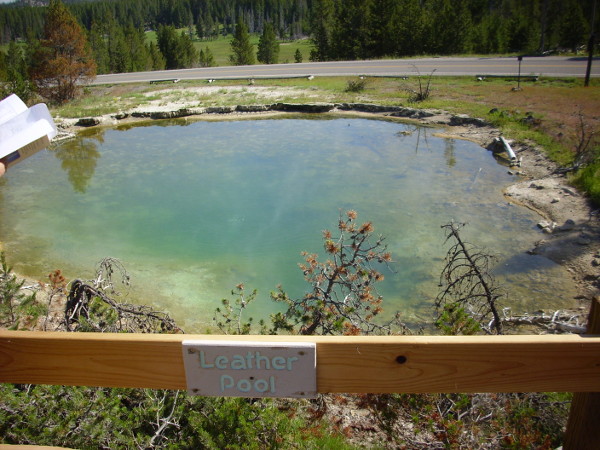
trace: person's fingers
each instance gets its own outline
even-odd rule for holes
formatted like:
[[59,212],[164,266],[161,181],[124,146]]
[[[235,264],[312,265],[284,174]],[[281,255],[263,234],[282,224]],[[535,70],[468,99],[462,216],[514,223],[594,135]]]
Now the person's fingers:
[[6,169],[4,164],[0,162],[0,176],[4,175],[4,174],[6,170]]

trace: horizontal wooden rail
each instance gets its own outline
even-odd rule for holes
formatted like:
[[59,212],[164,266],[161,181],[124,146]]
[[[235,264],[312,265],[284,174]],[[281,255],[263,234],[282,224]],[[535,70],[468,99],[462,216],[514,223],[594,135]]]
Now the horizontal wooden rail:
[[572,335],[518,336],[464,336],[338,337],[178,335],[33,332],[0,331],[0,382],[118,387],[186,389],[182,352],[182,341],[191,339],[278,342],[315,342],[317,346],[317,388],[319,392],[359,393],[524,392],[558,391],[573,392],[592,392],[600,390],[600,337]]

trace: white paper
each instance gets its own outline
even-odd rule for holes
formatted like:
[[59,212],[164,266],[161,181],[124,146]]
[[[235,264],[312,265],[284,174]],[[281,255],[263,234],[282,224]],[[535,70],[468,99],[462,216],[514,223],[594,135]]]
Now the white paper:
[[57,130],[53,120],[45,104],[38,104],[7,119],[10,114],[19,109],[18,102],[11,100],[11,96],[8,103],[0,112],[0,158],[10,154],[15,151],[46,135],[50,140],[57,135]]

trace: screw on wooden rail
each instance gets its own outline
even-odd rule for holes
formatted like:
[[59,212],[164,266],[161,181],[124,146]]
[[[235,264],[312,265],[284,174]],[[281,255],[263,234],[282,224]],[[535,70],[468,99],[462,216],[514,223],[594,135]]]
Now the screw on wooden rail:
[[396,362],[400,364],[404,364],[407,360],[407,357],[401,355],[396,357]]

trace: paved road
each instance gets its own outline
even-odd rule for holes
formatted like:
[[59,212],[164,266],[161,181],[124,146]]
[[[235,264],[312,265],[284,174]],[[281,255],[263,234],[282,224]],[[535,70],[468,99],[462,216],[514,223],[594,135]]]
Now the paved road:
[[[373,76],[414,76],[418,71],[424,76],[435,70],[435,75],[515,75],[519,72],[517,58],[435,58],[334,62],[241,66],[230,66],[129,73],[98,76],[95,83],[103,84],[156,81],[166,79],[179,79],[184,80],[203,79],[268,78],[318,76],[368,75]],[[553,57],[524,57],[521,66],[521,75],[534,74],[549,77],[585,77],[587,58]],[[595,58],[592,67],[592,77],[600,77],[600,58]]]

